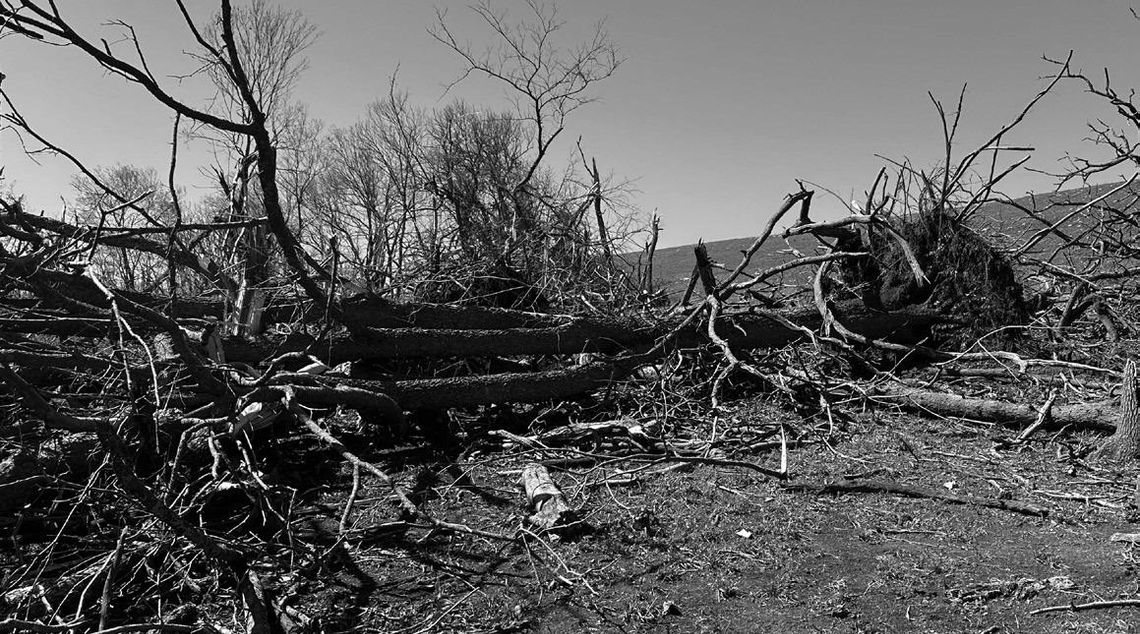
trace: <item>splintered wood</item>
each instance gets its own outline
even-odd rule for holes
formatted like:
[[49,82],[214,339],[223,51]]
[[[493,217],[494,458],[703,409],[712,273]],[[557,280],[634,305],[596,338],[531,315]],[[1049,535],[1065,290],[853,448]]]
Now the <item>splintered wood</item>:
[[532,513],[526,520],[535,528],[544,531],[565,527],[577,521],[576,513],[566,500],[561,490],[553,480],[545,466],[534,462],[524,467],[520,478],[520,482],[525,492],[528,508]]

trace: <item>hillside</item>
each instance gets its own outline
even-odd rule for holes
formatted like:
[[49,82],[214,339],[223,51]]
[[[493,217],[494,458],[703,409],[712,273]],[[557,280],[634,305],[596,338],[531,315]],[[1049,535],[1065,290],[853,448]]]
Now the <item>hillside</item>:
[[[1122,183],[1116,182],[1072,188],[1046,194],[1032,194],[1006,202],[994,202],[983,207],[969,222],[971,227],[999,247],[1015,249],[1037,233],[1098,198],[1105,198],[1064,221],[1058,232],[1050,232],[1030,251],[1031,255],[1047,255],[1069,240],[1079,242],[1089,228],[1111,218],[1110,208],[1134,214],[1140,206],[1140,184],[1135,184],[1113,193]],[[694,244],[658,249],[654,259],[654,278],[659,288],[667,289],[670,295],[683,293],[694,270]],[[730,269],[736,266],[745,250],[751,246],[756,237],[750,236],[704,243],[713,262]],[[781,239],[777,231],[754,257],[750,270],[758,271],[786,261],[792,256],[788,243]],[[806,255],[815,252],[816,241],[809,237],[792,238],[792,245]],[[789,274],[784,283],[802,283],[810,279],[810,267]],[[1086,245],[1085,251],[1091,256],[1096,245]]]
[[[667,289],[670,295],[677,293],[683,293],[694,270],[694,244],[658,249],[654,258],[654,279],[659,288]],[[743,254],[754,243],[755,237],[745,237],[705,243],[710,258],[714,264],[731,269],[738,264]],[[753,258],[749,271],[759,271],[786,261],[793,256],[789,244],[775,234]],[[806,254],[813,253],[816,244],[813,238],[800,236],[792,239],[791,244]],[[802,281],[807,270],[799,276],[787,278]]]

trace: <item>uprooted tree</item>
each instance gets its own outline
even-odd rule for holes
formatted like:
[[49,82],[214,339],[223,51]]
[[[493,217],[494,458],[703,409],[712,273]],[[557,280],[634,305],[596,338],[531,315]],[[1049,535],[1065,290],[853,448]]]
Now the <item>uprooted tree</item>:
[[[1026,159],[1007,160],[1002,140],[1058,82],[1073,76],[1067,63],[1017,117],[978,148],[952,162],[958,119],[939,104],[947,148],[940,169],[927,172],[901,162],[879,172],[862,203],[837,220],[812,220],[814,192],[801,185],[770,218],[738,264],[726,269],[698,246],[690,291],[677,305],[652,290],[651,269],[630,265],[621,186],[604,177],[579,144],[573,167],[551,166],[566,120],[621,63],[604,30],[576,49],[554,46],[562,24],[553,8],[529,2],[530,19],[516,26],[486,3],[474,9],[500,43],[483,55],[466,45],[441,16],[433,36],[460,56],[464,76],[482,76],[505,85],[515,110],[499,115],[458,102],[433,111],[416,109],[394,84],[357,124],[327,131],[290,98],[314,32],[301,16],[259,1],[237,9],[224,0],[207,23],[176,2],[198,49],[190,54],[218,93],[206,106],[183,101],[156,78],[131,28],[118,48],[81,34],[54,3],[0,2],[0,33],[80,49],[98,66],[172,110],[173,148],[167,173],[122,166],[93,168],[36,128],[0,85],[5,127],[76,164],[75,207],[60,219],[27,212],[17,196],[0,196],[0,364],[5,422],[0,479],[0,511],[34,514],[56,497],[79,493],[102,562],[60,575],[48,589],[29,581],[0,596],[0,602],[29,623],[45,617],[45,605],[67,606],[81,627],[119,618],[109,591],[96,604],[87,591],[97,580],[165,587],[164,571],[196,571],[213,586],[179,585],[186,600],[211,591],[229,593],[258,631],[267,631],[276,611],[255,561],[268,544],[315,559],[320,548],[293,540],[282,504],[294,493],[274,480],[261,444],[292,424],[390,491],[393,530],[427,530],[511,541],[515,536],[442,518],[343,438],[353,419],[352,437],[405,437],[413,424],[426,442],[450,459],[481,432],[536,450],[602,433],[619,434],[656,459],[711,460],[706,453],[680,448],[636,425],[573,422],[539,440],[512,432],[504,408],[532,420],[558,408],[525,405],[612,398],[624,381],[720,403],[725,392],[746,384],[831,418],[833,404],[852,400],[1025,426],[1018,442],[1046,423],[1108,429],[1117,407],[1111,402],[1028,405],[962,397],[933,386],[940,375],[1042,377],[1042,372],[1116,373],[1085,360],[1036,357],[1035,325],[1064,338],[1090,310],[1111,334],[1131,327],[1127,301],[1136,268],[1127,232],[1130,209],[1106,206],[1086,231],[1067,225],[1120,188],[1064,212],[1017,207],[1043,228],[1004,247],[986,241],[970,220],[988,217],[987,205],[1014,203],[996,190]],[[179,144],[189,138],[212,145],[214,194],[191,202],[175,178]],[[782,234],[794,257],[759,271],[751,260]],[[785,429],[781,425],[782,469],[730,460],[774,478],[787,478]],[[895,371],[907,364],[937,370],[934,379],[910,383]],[[163,549],[154,558],[126,551],[144,532]],[[1126,423],[1109,446],[1126,456],[1135,436]],[[15,578],[38,579],[51,561],[32,561]],[[558,487],[534,477],[528,495]],[[1063,308],[1038,298],[1068,292]],[[241,522],[227,521],[233,508],[251,509]],[[356,487],[339,522],[342,541]],[[1107,85],[1100,93],[1131,116]]]

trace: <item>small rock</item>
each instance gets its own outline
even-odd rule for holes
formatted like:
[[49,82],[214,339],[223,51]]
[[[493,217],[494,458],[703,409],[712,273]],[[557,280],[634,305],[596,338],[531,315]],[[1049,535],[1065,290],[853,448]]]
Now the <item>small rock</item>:
[[670,615],[675,616],[680,616],[682,613],[681,609],[672,601],[664,601],[662,605],[662,614],[668,616]]

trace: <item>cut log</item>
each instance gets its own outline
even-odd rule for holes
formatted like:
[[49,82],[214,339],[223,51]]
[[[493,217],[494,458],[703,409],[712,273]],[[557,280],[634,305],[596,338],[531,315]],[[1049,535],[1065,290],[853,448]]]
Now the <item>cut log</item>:
[[565,498],[561,490],[554,482],[545,466],[537,463],[530,463],[524,467],[520,479],[526,495],[528,508],[532,513],[527,519],[530,524],[539,530],[548,531],[577,522],[576,514]]

